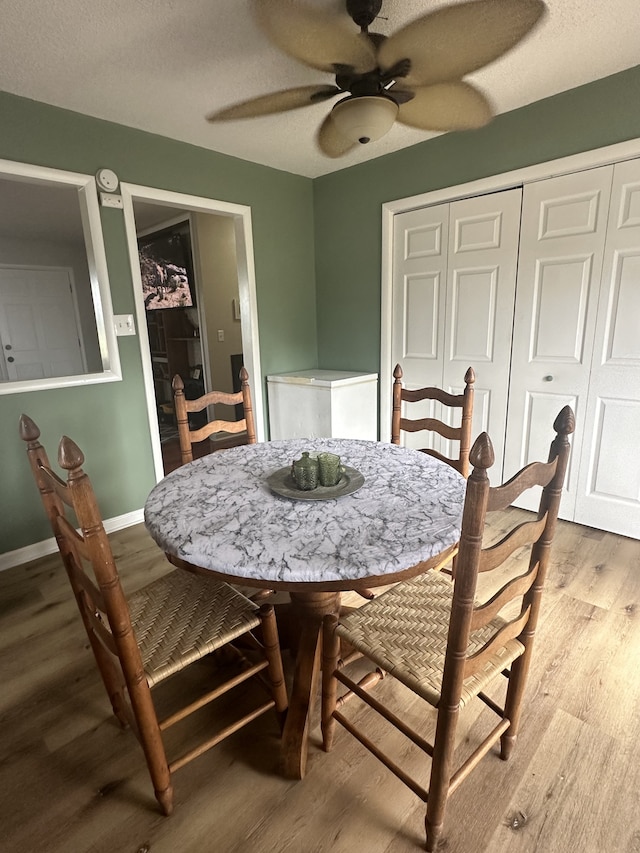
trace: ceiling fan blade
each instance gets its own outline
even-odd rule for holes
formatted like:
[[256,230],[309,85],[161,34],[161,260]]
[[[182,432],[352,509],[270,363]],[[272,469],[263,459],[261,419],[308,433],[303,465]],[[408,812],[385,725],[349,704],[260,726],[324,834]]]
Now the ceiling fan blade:
[[358,145],[347,139],[339,133],[333,120],[330,112],[319,128],[316,138],[316,142],[322,153],[331,158],[335,159],[344,155]]
[[282,112],[314,104],[339,94],[341,90],[334,86],[309,86],[297,87],[269,94],[238,103],[208,115],[206,121],[213,122],[250,118]]
[[440,9],[419,18],[392,35],[380,46],[378,56],[381,68],[386,71],[405,58],[411,59],[411,71],[402,81],[410,86],[422,85],[459,80],[465,75],[486,65],[510,50],[533,28],[546,12],[544,0],[472,0]]
[[466,130],[480,127],[488,123],[492,116],[492,108],[485,96],[476,88],[465,82],[460,81],[453,83],[443,83],[422,87],[417,87],[414,91],[414,98],[400,105],[397,121],[403,124],[420,129],[438,131]]
[[292,0],[253,0],[253,14],[259,25],[272,42],[288,55],[313,68],[335,74],[334,65],[352,66],[357,73],[373,70],[377,65],[375,48],[367,37],[345,27],[335,16]]

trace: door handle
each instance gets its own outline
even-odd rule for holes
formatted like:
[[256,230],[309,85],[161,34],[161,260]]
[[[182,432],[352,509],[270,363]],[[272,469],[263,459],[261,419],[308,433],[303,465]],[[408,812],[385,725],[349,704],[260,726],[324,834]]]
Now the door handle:
[[548,382],[552,382],[554,378],[553,375],[546,375],[543,377],[543,381]]
[[5,347],[6,350],[10,350],[12,349],[12,345],[8,344],[6,344]]
[[14,357],[10,356],[7,359],[8,362],[13,363],[15,361]]

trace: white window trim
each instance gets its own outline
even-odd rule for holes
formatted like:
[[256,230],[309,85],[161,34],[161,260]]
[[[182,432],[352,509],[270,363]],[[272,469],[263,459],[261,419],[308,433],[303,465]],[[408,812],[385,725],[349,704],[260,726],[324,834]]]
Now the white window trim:
[[58,185],[69,185],[77,188],[84,237],[100,352],[104,370],[97,373],[29,380],[22,380],[0,383],[0,395],[81,386],[122,380],[122,375],[117,338],[115,330],[105,249],[95,180],[94,176],[13,161],[0,160],[0,177],[5,176],[32,183]]

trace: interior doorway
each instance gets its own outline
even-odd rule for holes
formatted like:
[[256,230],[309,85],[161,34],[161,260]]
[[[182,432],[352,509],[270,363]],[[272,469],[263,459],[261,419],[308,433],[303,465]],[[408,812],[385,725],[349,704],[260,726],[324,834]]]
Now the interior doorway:
[[[170,381],[177,372],[182,377],[190,397],[194,398],[211,389],[235,391],[234,365],[243,362],[249,372],[258,439],[264,438],[262,387],[257,322],[250,211],[247,207],[148,188],[121,184],[134,288],[150,431],[157,480],[179,464],[179,459]],[[139,252],[142,239],[170,233],[187,227],[191,256],[181,272],[179,263],[171,264],[170,274],[178,279],[167,283],[165,274],[158,274],[157,288],[144,281]]]
[[[173,400],[172,381],[175,376],[181,376],[187,399],[199,398],[211,387],[205,380],[205,370],[210,377],[209,350],[206,337],[201,334],[204,302],[207,290],[216,286],[203,275],[197,251],[193,249],[196,224],[188,211],[171,211],[165,207],[134,201],[139,261],[147,330],[152,366],[154,391],[164,473],[169,473],[180,465],[178,433]],[[197,428],[206,422],[206,413],[193,413],[189,418],[191,428]],[[236,247],[230,247],[234,257]]]

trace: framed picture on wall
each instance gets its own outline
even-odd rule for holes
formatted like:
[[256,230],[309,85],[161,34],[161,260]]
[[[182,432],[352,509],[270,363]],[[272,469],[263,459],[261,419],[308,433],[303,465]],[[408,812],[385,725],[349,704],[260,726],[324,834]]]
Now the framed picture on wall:
[[145,235],[138,238],[138,248],[144,301],[146,310],[195,307],[196,303],[196,291],[193,270],[192,248],[189,222],[185,221]]

